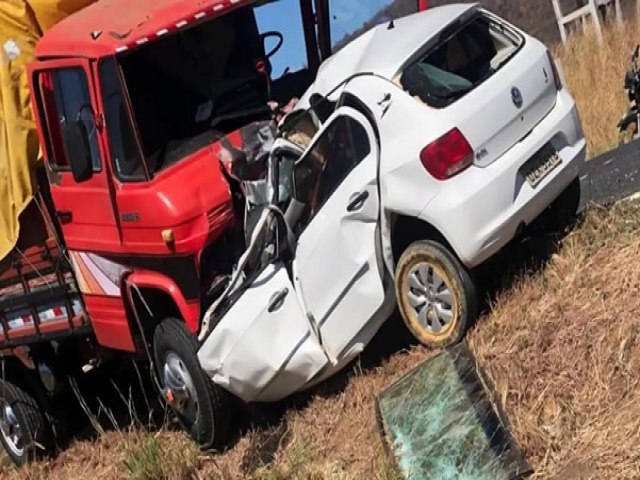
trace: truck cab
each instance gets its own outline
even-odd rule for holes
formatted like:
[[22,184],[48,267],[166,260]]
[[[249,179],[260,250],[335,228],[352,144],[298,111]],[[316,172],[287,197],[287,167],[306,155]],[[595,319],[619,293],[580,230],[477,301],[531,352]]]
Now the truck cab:
[[[397,1],[377,0],[361,6],[346,0],[138,0],[100,0],[54,25],[38,43],[28,71],[31,99],[46,172],[46,208],[58,238],[62,257],[68,258],[78,291],[78,304],[99,348],[138,355],[152,352],[165,399],[174,408],[186,429],[203,447],[221,446],[233,420],[220,415],[226,394],[218,392],[197,364],[198,334],[203,313],[245,247],[243,190],[224,158],[248,151],[259,152],[275,135],[278,120],[313,81],[320,64],[359,33],[377,23],[427,7],[424,0]],[[253,179],[264,175],[266,157],[255,154],[242,173]],[[29,457],[29,448],[24,448],[22,460]]]
[[[53,208],[72,261],[97,338],[102,346],[132,352],[136,349],[125,307],[128,286],[135,285],[150,304],[170,305],[193,333],[197,331],[202,293],[231,254],[222,243],[239,219],[234,204],[234,189],[219,162],[216,141],[250,122],[269,124],[274,112],[268,102],[281,102],[307,87],[320,59],[315,37],[308,40],[307,68],[276,78],[268,54],[274,54],[285,40],[280,32],[259,33],[253,1],[219,2],[136,2],[134,6],[119,0],[102,0],[53,27],[38,44],[30,75],[38,130],[46,161]],[[276,39],[272,52],[265,52],[265,41]],[[209,260],[209,275],[201,275],[202,267]],[[218,252],[208,252],[214,244]]]

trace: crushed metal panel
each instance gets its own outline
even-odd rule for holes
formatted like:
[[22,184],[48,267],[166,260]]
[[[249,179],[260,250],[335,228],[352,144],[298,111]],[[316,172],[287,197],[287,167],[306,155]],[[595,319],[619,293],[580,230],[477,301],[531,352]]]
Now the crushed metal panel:
[[280,400],[300,390],[326,366],[328,361],[310,328],[309,321],[301,307],[285,266],[277,262],[267,266],[248,287],[225,314],[199,349],[198,356],[201,367],[215,383],[246,402],[268,402]]
[[377,413],[387,449],[395,460],[401,472],[407,480],[426,479],[440,479],[507,480],[523,478],[531,474],[531,469],[515,446],[499,408],[491,402],[491,396],[485,378],[467,346],[462,344],[429,360],[408,374],[381,394],[377,400]]

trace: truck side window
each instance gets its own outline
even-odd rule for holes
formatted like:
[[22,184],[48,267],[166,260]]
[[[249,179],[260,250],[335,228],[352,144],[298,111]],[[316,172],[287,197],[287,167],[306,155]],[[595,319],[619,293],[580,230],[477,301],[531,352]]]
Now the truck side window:
[[294,174],[295,190],[296,199],[306,205],[305,210],[300,221],[296,228],[300,233],[312,219],[352,170],[371,152],[371,148],[366,131],[360,123],[347,116],[342,116],[335,119],[320,137],[312,148],[296,165]]
[[61,169],[69,169],[68,161],[64,147],[63,148],[62,133],[57,118],[55,100],[53,93],[53,81],[51,72],[45,71],[39,74],[38,80],[41,93],[36,97],[37,103],[42,119],[45,132],[44,138],[45,156],[51,165]]
[[122,91],[115,59],[110,58],[100,63],[99,70],[107,133],[111,157],[118,177],[123,180],[143,180],[148,179],[137,141],[135,137],[129,113]]
[[[50,71],[53,84],[53,91],[55,102],[55,108],[62,138],[67,157],[63,159],[57,157],[53,160],[58,167],[68,168],[68,152],[76,150],[70,145],[76,137],[66,135],[67,127],[74,122],[81,121],[84,125],[88,138],[93,167],[93,171],[99,171],[101,167],[101,159],[98,145],[97,132],[94,120],[93,113],[86,75],[82,68],[65,68]],[[48,122],[53,123],[51,117]]]

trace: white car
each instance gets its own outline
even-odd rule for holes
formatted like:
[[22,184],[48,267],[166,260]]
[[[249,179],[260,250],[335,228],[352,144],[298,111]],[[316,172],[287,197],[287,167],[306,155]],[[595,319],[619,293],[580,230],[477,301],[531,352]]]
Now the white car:
[[576,181],[585,156],[585,143],[574,101],[562,84],[551,55],[542,43],[476,5],[450,5],[377,26],[353,41],[323,64],[315,82],[281,126],[281,134],[271,150],[269,179],[246,186],[249,192],[263,190],[263,201],[250,194],[249,218],[260,217],[256,227],[248,228],[251,244],[224,295],[207,312],[198,359],[215,384],[246,402],[276,401],[319,382],[345,366],[360,353],[397,306],[412,333],[426,345],[447,346],[459,341],[477,314],[477,292],[470,271],[494,255]]

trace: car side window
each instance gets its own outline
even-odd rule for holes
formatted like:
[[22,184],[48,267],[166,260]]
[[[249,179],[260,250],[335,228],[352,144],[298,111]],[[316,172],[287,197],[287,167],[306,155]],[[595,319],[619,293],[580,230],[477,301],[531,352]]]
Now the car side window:
[[[70,128],[73,123],[79,121],[83,123],[88,136],[89,147],[94,171],[99,171],[101,167],[101,158],[98,145],[97,132],[94,120],[94,112],[91,102],[87,79],[83,68],[64,68],[51,71],[51,76],[55,106],[56,121],[60,128],[63,146],[66,154],[62,159],[60,154],[53,159],[55,165],[62,169],[68,169],[68,153],[79,149],[72,147],[72,142],[80,141],[77,136],[68,134]],[[54,123],[54,119],[49,118],[50,123]]]
[[371,151],[371,147],[367,133],[363,126],[353,118],[346,116],[339,116],[332,122],[316,141],[314,146],[307,153],[295,166],[294,174],[295,196],[298,201],[305,204],[305,209],[300,220],[295,227],[299,234],[309,223],[347,176]]

